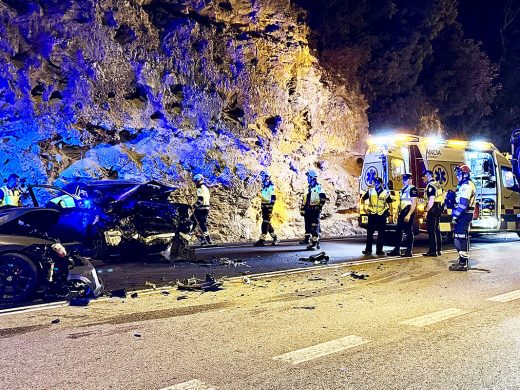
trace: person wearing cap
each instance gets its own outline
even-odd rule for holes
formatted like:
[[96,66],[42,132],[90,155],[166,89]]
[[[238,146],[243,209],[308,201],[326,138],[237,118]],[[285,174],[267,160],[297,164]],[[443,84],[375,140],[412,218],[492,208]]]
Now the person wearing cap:
[[299,243],[302,244],[307,244],[307,250],[319,249],[320,227],[320,218],[322,209],[326,201],[326,196],[322,189],[321,185],[317,181],[317,173],[313,170],[309,170],[307,173],[308,188],[303,198],[300,208],[300,214],[304,217],[305,225],[305,239]]
[[[376,254],[382,256],[386,254],[383,250],[384,238],[386,227],[386,221],[389,214],[389,207],[393,201],[388,190],[383,188],[383,180],[378,177],[374,179],[374,186],[368,189],[362,197],[361,199],[364,211],[368,216],[366,249],[361,252],[366,255],[372,255],[373,235],[377,230]],[[368,206],[366,203],[368,200]]]
[[7,206],[22,206],[21,199],[22,194],[20,187],[20,179],[18,175],[14,174],[10,174],[5,185],[0,188],[0,207]]
[[455,194],[455,205],[452,211],[452,223],[454,226],[454,244],[459,256],[458,263],[449,266],[449,271],[467,271],[470,254],[469,253],[469,231],[476,203],[476,187],[470,177],[470,169],[466,164],[462,164],[453,169],[459,182]]
[[274,229],[271,224],[271,219],[274,205],[276,200],[275,187],[268,172],[262,171],[260,175],[262,181],[261,198],[261,211],[262,215],[261,234],[259,240],[253,246],[264,246],[268,232],[272,238],[272,245],[276,245],[278,238],[274,231]]
[[201,174],[197,174],[193,176],[193,181],[197,188],[197,199],[193,206],[193,216],[192,214],[193,229],[198,226],[202,234],[200,238],[201,246],[213,244],[208,231],[207,222],[210,206],[210,195],[208,187],[204,183],[204,176]]
[[[412,257],[413,255],[412,251],[414,238],[413,230],[413,226],[418,199],[418,189],[412,184],[411,175],[410,173],[404,173],[402,179],[403,183],[403,187],[400,192],[400,198],[398,212],[398,218],[396,232],[396,243],[394,249],[387,254],[394,256],[399,255],[402,257]],[[406,243],[406,251],[401,255],[400,248],[404,232],[407,238]]]
[[443,208],[442,202],[443,190],[441,185],[435,181],[432,171],[425,169],[422,173],[422,177],[426,185],[424,196],[425,198],[425,208],[424,210],[426,219],[427,231],[429,238],[429,249],[423,256],[437,257],[437,256],[441,255],[442,245],[442,241],[440,227],[440,218]]

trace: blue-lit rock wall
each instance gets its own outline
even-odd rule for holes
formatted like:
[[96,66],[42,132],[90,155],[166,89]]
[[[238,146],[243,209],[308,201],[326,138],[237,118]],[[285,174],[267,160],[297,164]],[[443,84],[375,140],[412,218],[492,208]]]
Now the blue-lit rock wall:
[[302,221],[298,211],[298,204],[306,187],[305,172],[310,168],[316,169],[330,199],[326,207],[322,224],[323,234],[331,236],[351,233],[355,228],[352,219],[357,200],[359,166],[356,159],[363,151],[367,128],[365,100],[352,88],[337,85],[324,75],[307,42],[309,32],[303,13],[287,0],[0,0],[0,178],[14,171],[31,182],[60,184],[81,176],[143,180],[154,179],[180,186],[176,200],[186,201],[193,197],[192,174],[201,172],[208,178],[212,192],[211,232],[216,239],[225,241],[257,238],[259,231],[259,170],[269,169],[279,190],[274,219],[275,228],[286,238],[302,236]]

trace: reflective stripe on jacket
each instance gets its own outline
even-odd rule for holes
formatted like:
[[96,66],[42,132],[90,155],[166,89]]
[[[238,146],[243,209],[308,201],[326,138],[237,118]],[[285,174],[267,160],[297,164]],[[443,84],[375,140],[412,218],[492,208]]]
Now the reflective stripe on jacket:
[[413,202],[412,203],[412,198],[410,194],[410,191],[416,186],[410,185],[409,185],[400,190],[400,201],[399,208],[400,210],[404,210],[407,206],[411,206]]
[[[452,213],[456,217],[464,212],[468,213],[472,213],[475,207],[476,203],[476,187],[472,180],[464,180],[457,188],[455,198],[455,202],[456,204]],[[467,206],[461,203],[462,198],[466,200]]]
[[387,201],[387,198],[390,196],[388,190],[384,189],[378,194],[375,188],[370,188],[368,191],[369,196],[368,197],[369,204],[368,205],[368,213],[371,214],[383,215],[389,208]]
[[20,204],[21,191],[17,189],[9,189],[6,184],[4,186],[0,188],[1,189],[3,193],[3,197],[0,201],[0,206],[19,206]]

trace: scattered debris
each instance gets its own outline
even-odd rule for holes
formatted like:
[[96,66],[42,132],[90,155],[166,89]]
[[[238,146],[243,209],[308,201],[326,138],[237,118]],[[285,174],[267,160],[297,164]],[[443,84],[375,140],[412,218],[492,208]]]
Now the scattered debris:
[[324,251],[321,252],[317,254],[311,255],[308,257],[301,257],[300,256],[299,261],[304,262],[311,262],[315,264],[326,264],[330,260],[329,255],[328,257]]
[[152,289],[156,289],[156,284],[148,281],[147,281],[145,282],[145,286],[151,287]]
[[127,297],[126,289],[123,288],[121,289],[112,290],[110,293],[110,297],[114,297],[125,298]]
[[230,259],[226,257],[222,257],[217,259],[220,266],[221,265],[231,267],[231,266],[236,267],[241,266],[245,266],[249,267],[249,265],[241,260],[239,259]]
[[72,306],[88,306],[90,301],[90,299],[85,297],[72,297],[69,301],[69,305]]
[[325,281],[325,279],[320,277],[312,277],[308,278],[308,281]]
[[136,298],[138,297],[138,293],[136,292],[135,292],[131,294],[131,298],[135,299]]
[[51,321],[52,324],[56,324],[60,323],[60,319],[58,318],[55,319]]
[[135,336],[133,337],[139,337],[139,338],[143,336],[139,333],[135,332],[133,335]]
[[247,284],[251,284],[251,279],[249,277],[245,276],[242,279],[243,283]]
[[216,291],[220,289],[222,285],[222,281],[218,281],[210,274],[206,274],[205,280],[198,279],[194,276],[181,282],[177,280],[177,286],[179,290],[198,291]]
[[315,309],[315,306],[294,306],[293,309],[298,309],[313,310]]
[[354,271],[351,271],[351,272],[343,274],[342,276],[349,276],[355,279],[359,279],[364,280],[370,276],[366,274],[359,274]]
[[171,293],[168,291],[164,290],[160,292],[164,295],[168,295]]
[[188,299],[188,296],[184,295],[180,295],[182,296],[178,296],[177,299],[177,300],[181,300]]

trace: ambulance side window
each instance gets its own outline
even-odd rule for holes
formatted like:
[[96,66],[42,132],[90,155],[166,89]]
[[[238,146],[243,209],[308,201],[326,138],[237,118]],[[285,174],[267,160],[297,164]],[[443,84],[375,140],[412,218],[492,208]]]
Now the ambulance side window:
[[520,192],[519,184],[518,183],[515,176],[514,175],[511,168],[502,166],[501,171],[502,183],[504,187],[513,191]]
[[389,168],[390,172],[390,179],[392,183],[392,189],[396,190],[400,190],[402,187],[402,176],[405,172],[405,165],[403,160],[398,158],[390,158],[390,164]]

